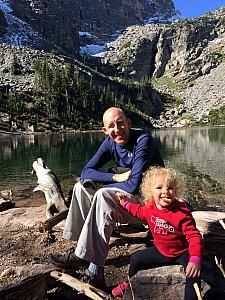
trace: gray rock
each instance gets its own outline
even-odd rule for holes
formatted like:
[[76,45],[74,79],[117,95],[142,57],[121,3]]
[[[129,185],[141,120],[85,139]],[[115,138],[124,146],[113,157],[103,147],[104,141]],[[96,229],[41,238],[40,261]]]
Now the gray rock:
[[[136,300],[154,299],[161,300],[183,299],[184,295],[185,277],[181,266],[164,266],[166,267],[161,267],[148,270],[144,270],[140,271],[134,276],[130,280],[135,299]],[[131,295],[131,291],[129,288],[125,295],[125,300],[132,299]]]

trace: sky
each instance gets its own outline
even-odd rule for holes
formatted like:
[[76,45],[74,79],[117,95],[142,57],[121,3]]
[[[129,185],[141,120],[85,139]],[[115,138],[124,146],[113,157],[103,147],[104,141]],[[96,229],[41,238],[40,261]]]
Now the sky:
[[225,0],[173,0],[174,3],[176,8],[177,9],[181,12],[182,16],[188,18],[193,18],[198,17],[204,14],[205,13],[209,12],[221,7],[221,6],[225,6]]

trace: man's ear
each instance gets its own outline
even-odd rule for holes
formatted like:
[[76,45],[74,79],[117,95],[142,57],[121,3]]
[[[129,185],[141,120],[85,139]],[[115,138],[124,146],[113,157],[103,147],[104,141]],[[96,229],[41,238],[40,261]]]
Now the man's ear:
[[101,131],[107,135],[108,135],[107,129],[104,127],[103,127],[99,130]]

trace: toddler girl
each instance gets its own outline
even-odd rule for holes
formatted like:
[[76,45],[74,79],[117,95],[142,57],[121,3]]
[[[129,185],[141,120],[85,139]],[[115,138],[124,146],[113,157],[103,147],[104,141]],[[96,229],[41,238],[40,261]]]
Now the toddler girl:
[[[200,285],[201,260],[203,252],[203,241],[201,235],[196,227],[195,221],[190,211],[186,206],[185,202],[177,201],[180,196],[181,188],[181,182],[175,170],[161,167],[154,167],[147,171],[144,175],[141,187],[141,192],[145,199],[145,205],[143,206],[129,202],[129,198],[125,195],[121,193],[116,193],[120,203],[128,212],[142,220],[146,220],[154,238],[154,246],[148,248],[134,253],[131,257],[129,272],[129,277],[133,276],[140,270],[147,269],[158,266],[179,264],[184,266],[186,278],[185,295],[184,300],[193,300],[197,298],[193,285],[196,281]],[[128,287],[128,283],[125,281],[112,290],[113,297],[117,297],[123,295],[124,291]]]

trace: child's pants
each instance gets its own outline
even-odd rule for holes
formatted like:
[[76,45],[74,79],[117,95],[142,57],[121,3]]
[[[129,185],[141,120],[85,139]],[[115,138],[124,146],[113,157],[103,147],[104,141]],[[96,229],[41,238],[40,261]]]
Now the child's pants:
[[[182,255],[175,259],[172,259],[163,255],[159,253],[156,247],[151,247],[144,250],[139,251],[135,253],[131,256],[129,272],[129,277],[131,277],[136,274],[139,270],[144,270],[156,267],[168,265],[177,265],[175,264],[182,265],[186,270],[186,267],[189,261],[189,255],[188,251],[184,252]],[[199,278],[186,278],[185,295],[184,300],[194,300],[198,299],[196,294],[193,285],[196,281],[200,289],[201,280],[200,276]]]

